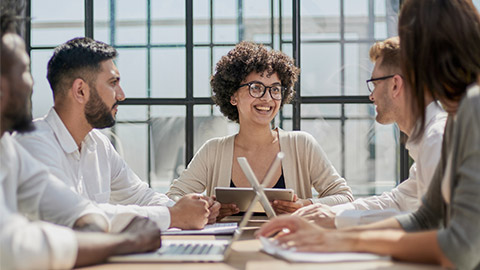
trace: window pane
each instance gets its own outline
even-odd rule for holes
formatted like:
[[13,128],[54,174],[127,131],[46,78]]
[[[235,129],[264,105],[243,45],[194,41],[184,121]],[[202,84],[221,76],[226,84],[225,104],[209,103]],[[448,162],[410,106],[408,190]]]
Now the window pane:
[[213,41],[216,43],[237,43],[238,41],[237,11],[237,0],[218,0],[213,2]]
[[[398,131],[394,125],[380,125],[376,123],[372,104],[348,104],[344,105],[347,118],[343,125],[339,114],[335,116],[341,105],[318,105],[302,105],[302,117],[301,126],[302,130],[311,133],[318,141],[337,170],[347,181],[352,188],[355,196],[378,194],[395,186],[398,175],[397,165],[398,147]],[[344,143],[344,150],[341,149]]]
[[159,191],[166,192],[172,180],[178,177],[185,167],[185,106],[152,106],[151,131],[151,166],[152,170],[150,174],[152,187]]
[[143,105],[120,105],[118,109],[117,116],[117,121],[146,121],[148,118],[147,110],[147,106]]
[[371,72],[373,69],[373,64],[369,58],[369,52],[370,46],[374,43],[354,43],[352,44],[345,44],[345,82],[344,87],[345,91],[345,95],[368,95],[369,93],[368,89],[366,85],[366,80],[371,77]]
[[254,41],[260,43],[271,43],[271,10],[270,1],[245,0],[243,3],[243,19],[244,27],[243,40]]
[[340,90],[340,44],[323,43],[313,44],[308,43],[301,45],[301,96],[317,96],[324,95],[328,96],[337,95],[341,95]]
[[342,162],[341,143],[341,131],[340,127],[341,123],[337,120],[326,120],[319,117],[318,119],[306,120],[302,119],[301,124],[302,130],[311,134],[319,143],[322,148],[325,152],[328,158],[339,173],[341,174],[343,166]]
[[151,38],[151,42],[155,44],[181,44],[185,43],[185,1],[168,0],[168,1],[163,0],[161,1],[151,1],[151,15],[152,21]]
[[46,69],[48,61],[52,55],[52,50],[33,50],[31,53],[31,71],[33,78],[34,82],[32,98],[32,114],[33,118],[43,117],[49,110],[53,105],[53,94],[49,84],[46,78],[47,69]]
[[115,0],[115,27],[114,31],[115,37],[115,44],[121,45],[134,44],[145,44],[147,40],[146,15],[147,9],[145,0],[139,0],[135,1],[127,0]]
[[84,0],[73,0],[69,1],[59,0],[36,0],[31,2],[32,29],[31,34],[31,44],[33,47],[38,46],[56,46],[75,37],[84,36]]
[[147,97],[147,89],[146,82],[147,78],[146,59],[146,49],[118,49],[119,54],[115,62],[120,73],[121,80],[120,81],[120,85],[124,91],[126,98],[141,97]]
[[110,0],[94,0],[94,38],[97,40],[102,41],[106,43],[111,44],[111,40],[110,36],[111,32],[110,25]]
[[306,0],[301,2],[301,29],[302,41],[325,39],[340,39],[340,2],[337,0]]
[[210,77],[211,75],[210,48],[199,47],[201,48],[194,48],[194,59],[193,64],[194,62],[194,97],[211,97]]
[[144,181],[148,181],[148,176],[147,157],[148,159],[147,150],[147,140],[148,124],[118,123],[117,123],[114,127],[115,133],[116,136],[113,136],[112,142],[121,156],[122,156],[130,168]]
[[210,0],[194,0],[193,3],[193,29],[194,31],[193,36],[195,44],[200,43],[210,43]]
[[201,146],[208,140],[212,138],[225,136],[235,134],[238,132],[238,124],[228,120],[221,113],[218,108],[218,106],[198,105],[194,107],[194,152],[196,153]]
[[152,71],[151,85],[152,89],[151,94],[152,97],[170,98],[182,98],[186,96],[185,75],[185,48],[162,48],[158,49],[156,48],[151,50],[151,73]]

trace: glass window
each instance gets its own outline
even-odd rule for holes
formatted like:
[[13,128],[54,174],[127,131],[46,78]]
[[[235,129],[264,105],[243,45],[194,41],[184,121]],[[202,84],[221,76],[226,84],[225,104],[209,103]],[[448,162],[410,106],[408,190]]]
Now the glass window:
[[84,35],[84,0],[78,0],[66,1],[60,0],[36,0],[31,2],[31,15],[32,19],[31,24],[31,46],[55,46],[75,37],[82,36]]
[[31,52],[31,71],[34,82],[32,97],[32,114],[33,118],[41,117],[48,113],[49,109],[53,106],[53,94],[47,79],[46,80],[47,68],[47,64],[52,54],[52,50],[35,50]]
[[[120,106],[115,127],[105,131],[136,173],[158,190],[166,191],[170,183],[186,166],[186,149],[194,153],[207,140],[213,137],[234,134],[238,129],[238,125],[227,120],[215,105],[207,104],[211,95],[210,78],[217,62],[241,40],[255,41],[283,51],[292,57],[294,46],[300,46],[301,82],[298,89],[301,97],[296,103],[301,115],[293,114],[293,105],[286,104],[274,120],[274,125],[291,131],[295,123],[300,123],[301,130],[311,133],[323,148],[334,165],[352,187],[356,196],[378,193],[392,187],[399,178],[398,162],[400,154],[397,127],[392,125],[384,126],[375,123],[375,110],[369,101],[365,80],[370,77],[373,66],[368,57],[369,48],[376,41],[397,35],[397,19],[399,0],[301,0],[300,5],[300,44],[293,44],[293,2],[288,0],[193,0],[193,21],[186,18],[186,2],[173,0],[94,0],[93,5],[93,32],[95,38],[113,45],[120,52],[116,62],[122,78],[121,83],[130,104]],[[86,1],[31,0],[32,14],[31,42],[32,72],[35,82],[33,97],[33,117],[43,116],[53,104],[51,91],[46,78],[46,65],[54,47],[74,37],[84,35]],[[187,46],[185,37],[190,26],[193,32],[193,47]],[[193,129],[186,130],[185,119],[193,117]],[[186,81],[193,81],[192,89],[188,89]],[[193,141],[189,141],[187,134],[193,134]],[[359,96],[364,99],[357,105]],[[193,106],[193,111],[187,110],[188,106]],[[193,74],[186,72],[192,68]],[[480,2],[473,0],[478,7]]]

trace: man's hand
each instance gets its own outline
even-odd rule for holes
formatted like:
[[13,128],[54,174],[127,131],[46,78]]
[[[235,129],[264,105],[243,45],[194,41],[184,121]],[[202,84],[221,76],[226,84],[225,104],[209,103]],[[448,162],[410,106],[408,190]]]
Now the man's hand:
[[299,209],[291,215],[299,216],[315,223],[316,224],[325,228],[336,228],[335,221],[336,213],[331,210],[331,207],[323,204],[314,204]]
[[306,199],[298,199],[298,196],[295,194],[292,202],[288,201],[278,200],[274,200],[272,203],[272,207],[278,215],[279,214],[287,214],[292,213],[301,208],[308,205],[311,205],[312,203],[310,200]]
[[156,250],[161,247],[161,234],[160,230],[155,222],[147,218],[143,217],[136,216],[132,220],[121,232],[120,235],[126,237],[128,244],[123,244],[118,247],[117,254],[138,253]]
[[170,227],[174,227],[184,229],[202,229],[208,221],[210,213],[209,208],[210,206],[208,201],[204,198],[205,196],[197,194],[187,194],[180,199],[174,206],[169,208],[171,219],[171,223]]
[[78,251],[75,265],[76,267],[89,265],[102,262],[110,256],[115,255],[153,251],[161,247],[161,233],[155,222],[143,217],[137,217],[131,220],[129,224],[119,234],[112,234],[93,232],[76,232],[75,234],[77,239]]

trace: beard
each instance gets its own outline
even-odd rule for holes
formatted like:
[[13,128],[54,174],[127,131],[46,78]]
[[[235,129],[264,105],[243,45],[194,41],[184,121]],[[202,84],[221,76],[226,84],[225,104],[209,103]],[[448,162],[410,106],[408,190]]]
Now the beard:
[[107,105],[103,101],[99,95],[95,87],[90,86],[91,91],[90,92],[90,97],[85,107],[85,116],[88,123],[94,128],[100,129],[112,127],[116,121],[114,117],[111,112],[113,108],[119,103],[117,102],[109,109]]
[[10,103],[6,110],[4,116],[4,120],[5,120],[11,123],[7,131],[15,131],[19,133],[24,133],[33,131],[35,128],[32,121],[31,106],[31,101],[29,100],[22,105],[18,105]]

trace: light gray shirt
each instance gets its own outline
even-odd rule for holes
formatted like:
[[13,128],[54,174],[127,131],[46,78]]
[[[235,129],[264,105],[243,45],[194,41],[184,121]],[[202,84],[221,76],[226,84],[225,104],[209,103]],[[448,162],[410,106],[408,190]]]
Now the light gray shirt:
[[437,237],[440,248],[449,260],[459,269],[480,269],[480,89],[479,85],[472,85],[467,91],[459,106],[456,116],[450,115],[447,121],[440,162],[432,179],[430,187],[422,201],[422,206],[414,213],[396,218],[406,231],[414,231],[438,229]]

